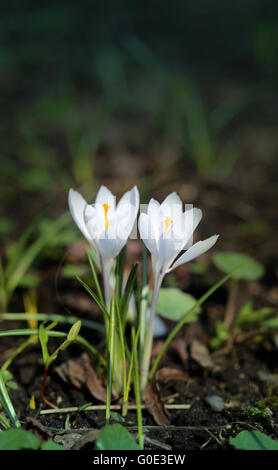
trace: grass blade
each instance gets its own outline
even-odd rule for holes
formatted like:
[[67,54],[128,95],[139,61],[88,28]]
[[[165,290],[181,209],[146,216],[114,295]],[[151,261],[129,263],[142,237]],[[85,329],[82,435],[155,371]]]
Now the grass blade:
[[0,402],[3,408],[11,421],[16,428],[17,428],[21,427],[20,423],[18,419],[12,403],[7,390],[3,377],[1,370],[0,373]]
[[94,261],[90,252],[88,252],[88,257],[91,270],[93,278],[93,282],[97,292],[97,294],[102,303],[104,304],[104,300],[101,288],[99,283],[98,278],[94,264]]
[[91,296],[97,304],[105,316],[107,320],[109,319],[109,315],[107,310],[105,306],[103,301],[97,297],[97,296],[89,286],[78,276],[76,276],[76,278],[87,291]]

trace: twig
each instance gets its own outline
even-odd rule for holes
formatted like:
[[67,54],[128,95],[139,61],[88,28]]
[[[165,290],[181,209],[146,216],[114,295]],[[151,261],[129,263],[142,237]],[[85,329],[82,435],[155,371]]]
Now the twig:
[[[41,410],[40,413],[41,415],[52,414],[56,413],[57,414],[72,413],[80,411],[80,407],[69,407],[67,408],[60,408]],[[167,404],[163,406],[167,409],[182,410],[190,409],[191,405],[189,404]],[[83,411],[101,411],[106,410],[106,405],[92,405],[94,406],[90,406],[86,407]],[[110,409],[113,410],[120,410],[122,409],[121,405],[111,405]],[[130,410],[135,410],[137,409],[136,405],[129,405],[128,408]],[[142,405],[141,406],[142,409],[146,409],[150,408],[150,406]]]

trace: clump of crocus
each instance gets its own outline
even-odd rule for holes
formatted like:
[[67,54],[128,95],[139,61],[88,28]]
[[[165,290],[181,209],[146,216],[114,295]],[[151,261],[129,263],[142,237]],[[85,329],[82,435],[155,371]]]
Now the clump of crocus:
[[218,235],[214,235],[204,241],[200,241],[192,245],[181,255],[181,251],[187,248],[192,236],[202,217],[202,213],[200,209],[194,208],[187,210],[183,213],[182,202],[177,194],[173,192],[165,198],[162,204],[153,199],[149,202],[147,213],[140,214],[139,221],[139,228],[140,234],[146,246],[151,253],[154,282],[153,292],[147,331],[146,333],[145,344],[141,368],[141,390],[145,388],[147,382],[151,355],[156,309],[159,292],[164,276],[177,267],[192,260],[201,255],[211,248],[217,241]]
[[[209,250],[216,242],[218,235],[214,235],[207,239],[190,245],[193,234],[202,217],[201,209],[193,208],[183,211],[182,201],[175,192],[168,195],[161,205],[154,198],[149,202],[146,213],[140,213],[138,226],[141,238],[151,253],[154,284],[151,304],[148,316],[139,327],[141,348],[140,361],[140,385],[142,392],[147,384],[148,379],[158,297],[160,288],[165,275],[180,265],[190,261]],[[69,207],[74,220],[85,237],[98,254],[104,281],[104,292],[106,307],[109,312],[112,303],[109,278],[114,261],[127,242],[135,222],[139,206],[139,194],[136,186],[124,194],[116,206],[115,197],[104,185],[100,187],[94,204],[87,204],[83,197],[77,192],[71,189],[69,193]],[[117,362],[115,358],[113,367],[121,373],[124,367],[116,367]],[[144,298],[142,294],[141,313],[147,314],[147,310],[142,308]]]

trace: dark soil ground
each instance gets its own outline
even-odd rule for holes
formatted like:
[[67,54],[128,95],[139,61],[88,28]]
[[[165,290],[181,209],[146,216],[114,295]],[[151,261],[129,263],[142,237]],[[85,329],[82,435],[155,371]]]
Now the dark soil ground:
[[[215,304],[225,298],[224,287],[208,304],[198,323],[185,326],[164,356],[159,371],[156,375],[155,386],[158,404],[167,405],[187,405],[182,409],[170,409],[166,407],[162,413],[151,410],[143,410],[143,420],[146,450],[221,450],[232,449],[228,440],[242,430],[261,430],[273,438],[278,439],[277,419],[278,415],[278,390],[277,367],[278,351],[272,335],[267,335],[259,342],[255,342],[253,337],[247,334],[236,337],[230,347],[224,346],[216,352],[206,350],[206,355],[191,352],[193,341],[207,347],[208,329],[203,320],[217,309]],[[18,390],[11,392],[12,401],[24,428],[31,430],[39,435],[43,439],[51,438],[68,448],[79,449],[93,449],[93,437],[91,431],[102,428],[105,423],[105,411],[101,410],[65,413],[55,411],[50,414],[42,414],[47,408],[40,399],[40,392],[43,376],[43,363],[39,344],[34,344],[16,358],[9,369],[18,385]],[[70,360],[77,360],[82,352],[79,347],[73,346],[60,356],[49,373],[46,389],[46,397],[59,408],[78,407],[90,402],[94,405],[104,404],[92,395],[85,383],[80,389],[69,381],[65,383],[55,369]],[[14,349],[22,343],[22,338],[2,338],[0,348],[0,353],[2,360],[8,357]],[[98,348],[103,348],[101,334],[83,329],[83,335]],[[136,435],[136,413],[133,409],[128,414],[125,425]],[[29,404],[32,394],[36,401],[36,409],[31,411]],[[159,350],[161,339],[154,342],[154,355]],[[2,322],[1,329],[7,329],[11,327],[10,323]],[[209,397],[214,397],[215,405],[209,403]],[[82,312],[83,318],[93,316]],[[98,322],[100,318],[97,313],[93,315]],[[54,340],[50,340],[50,350],[54,345]],[[20,322],[12,327],[23,327]],[[134,404],[131,391],[130,403]],[[84,294],[80,291],[81,299]]]

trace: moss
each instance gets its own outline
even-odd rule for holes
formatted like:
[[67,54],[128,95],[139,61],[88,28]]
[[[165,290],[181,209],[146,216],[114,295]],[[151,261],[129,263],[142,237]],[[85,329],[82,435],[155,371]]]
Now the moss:
[[260,408],[257,406],[251,407],[253,406],[247,406],[243,411],[246,415],[250,417],[263,418],[270,422],[272,422],[272,418],[270,414],[269,410]]
[[277,396],[273,396],[271,397],[267,397],[257,402],[257,406],[259,409],[263,409],[268,408],[272,411],[273,411],[278,409],[278,398]]

